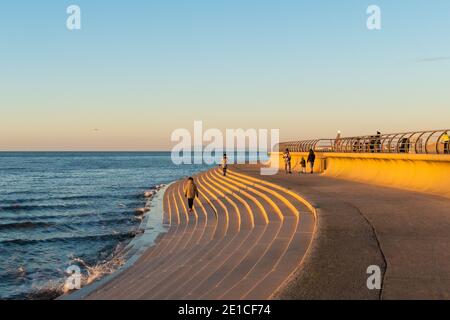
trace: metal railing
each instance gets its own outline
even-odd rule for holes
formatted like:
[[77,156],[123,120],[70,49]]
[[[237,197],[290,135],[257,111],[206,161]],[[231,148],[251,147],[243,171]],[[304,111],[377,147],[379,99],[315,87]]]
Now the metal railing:
[[397,153],[420,154],[450,154],[449,141],[450,129],[445,130],[421,131],[403,133],[389,134],[381,134],[362,136],[331,139],[322,139],[299,141],[285,142],[278,145],[280,153],[287,148],[292,152],[307,152],[311,149],[317,152],[363,153]]

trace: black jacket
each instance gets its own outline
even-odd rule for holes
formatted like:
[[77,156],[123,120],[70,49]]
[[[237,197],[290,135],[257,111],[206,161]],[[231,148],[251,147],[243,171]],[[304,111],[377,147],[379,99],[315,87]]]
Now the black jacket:
[[314,161],[315,163],[315,159],[316,157],[314,152],[310,152],[308,156],[307,162],[313,163]]

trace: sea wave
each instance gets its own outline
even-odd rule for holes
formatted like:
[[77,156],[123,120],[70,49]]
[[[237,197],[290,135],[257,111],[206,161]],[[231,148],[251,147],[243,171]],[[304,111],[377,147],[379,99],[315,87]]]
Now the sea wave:
[[69,242],[70,241],[101,241],[114,240],[123,241],[132,238],[142,232],[138,230],[134,230],[136,231],[109,234],[97,235],[76,236],[66,237],[58,237],[42,239],[14,239],[10,240],[0,241],[0,244],[23,245],[27,245],[41,243]]
[[17,222],[2,224],[0,224],[0,231],[6,230],[25,229],[30,229],[44,227],[49,227],[55,225],[54,223],[46,222],[39,222],[26,221],[22,222]]
[[[93,216],[97,216],[99,215],[94,212],[82,212],[78,213],[57,214],[47,214],[41,215],[27,216],[26,219],[28,221],[32,221],[32,222],[36,221],[47,220],[51,220],[55,219],[59,220],[63,220],[67,218],[72,218],[70,219],[76,218],[80,218]],[[0,222],[2,219],[11,220],[11,217],[3,217],[5,218],[0,217]]]
[[[112,274],[125,264],[126,261],[123,255],[123,251],[116,248],[115,253],[110,259],[102,261],[96,264],[90,265],[80,258],[75,258],[70,261],[70,264],[80,266],[82,270],[81,279],[81,286],[83,287],[96,281],[107,275]],[[68,288],[63,279],[59,281],[51,281],[39,287],[34,287],[26,296],[27,299],[32,300],[53,300],[63,295],[72,293],[72,290]]]
[[90,207],[86,204],[72,204],[50,205],[23,205],[18,204],[14,205],[0,206],[0,211],[10,211],[14,212],[19,211],[25,211],[46,210],[64,210],[79,209],[86,208]]
[[[1,200],[0,212],[7,212],[0,219],[0,231],[10,232],[8,238],[0,242],[0,247],[9,252],[51,250],[56,247],[69,252],[68,259],[79,256],[84,258],[69,260],[61,259],[59,266],[69,264],[80,265],[82,272],[82,286],[87,285],[105,276],[114,272],[124,264],[130,251],[129,241],[137,235],[143,232],[142,227],[134,224],[140,216],[136,217],[133,209],[145,200],[145,207],[149,206],[151,199],[163,185],[156,185],[143,192],[129,193],[117,195],[101,195],[97,194],[85,195],[74,194],[70,195],[57,195],[40,198],[40,195],[20,196],[13,200],[11,196],[7,201]],[[29,264],[25,263],[18,269],[19,263],[9,263],[17,269],[10,274],[0,275],[0,279],[18,281],[20,277],[24,279],[21,286],[16,292],[10,291],[4,298],[14,299],[49,300],[70,292],[65,287],[66,276],[64,270],[58,269],[47,273],[43,276],[42,270],[26,269]],[[105,204],[100,201],[94,206],[86,204],[100,198],[108,199],[107,211],[99,208]],[[102,249],[95,258],[86,248],[98,247]],[[41,275],[37,281],[30,280],[36,273]],[[23,238],[19,235],[25,232],[28,236]],[[14,283],[6,286],[14,287],[18,285]],[[66,201],[64,206],[59,201]],[[95,233],[97,230],[106,234]],[[75,204],[78,201],[86,203]],[[131,226],[133,230],[129,231]]]
[[2,203],[10,205],[15,205],[23,203],[30,203],[46,201],[53,200],[61,201],[74,200],[96,200],[109,197],[107,196],[109,195],[74,195],[70,196],[61,196],[47,197],[49,196],[43,197],[31,197],[27,198],[25,197],[14,199],[10,199],[2,200]]

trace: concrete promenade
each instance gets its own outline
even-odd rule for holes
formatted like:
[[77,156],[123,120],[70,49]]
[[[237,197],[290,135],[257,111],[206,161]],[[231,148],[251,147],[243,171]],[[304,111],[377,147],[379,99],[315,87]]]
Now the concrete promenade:
[[185,181],[179,181],[171,185],[166,191],[164,197],[164,219],[169,229],[167,233],[162,235],[155,245],[144,253],[134,265],[88,295],[86,299],[268,299],[283,286],[300,264],[311,242],[315,225],[314,209],[295,193],[281,187],[232,172],[226,177],[222,177],[219,170],[215,169],[195,176],[200,195],[195,204],[195,212],[189,215],[183,192]]
[[[318,208],[318,224],[311,250],[305,259],[303,268],[299,269],[286,288],[278,294],[277,298],[310,299],[443,299],[450,299],[450,199],[443,197],[349,181],[317,175],[289,175],[281,171],[278,175],[265,177],[269,181],[276,183],[295,191]],[[366,267],[373,264],[384,268],[382,291],[366,290]],[[239,167],[237,171],[254,176],[259,175],[259,170],[254,166]]]
[[[194,213],[189,215],[182,192],[184,181],[178,182],[169,187],[164,196],[164,219],[169,229],[134,265],[87,296],[87,299],[347,299],[450,299],[450,199],[432,195],[360,183],[317,175],[287,175],[281,172],[274,176],[259,176],[259,166],[231,166],[229,176],[224,178],[216,168],[195,177],[200,193]],[[382,290],[368,290],[366,269],[371,265],[378,265],[382,270],[383,283]]]

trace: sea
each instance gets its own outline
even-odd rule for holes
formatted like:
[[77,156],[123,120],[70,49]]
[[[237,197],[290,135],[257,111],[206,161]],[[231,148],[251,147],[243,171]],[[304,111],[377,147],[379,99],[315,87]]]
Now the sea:
[[22,152],[18,153],[4,152],[0,154],[0,299],[54,299],[63,293],[68,266],[79,265],[90,282],[121,266],[124,261],[120,257],[121,250],[138,233],[142,217],[136,214],[136,209],[146,205],[145,192],[208,168],[208,165],[174,165],[169,152]]
[[[213,165],[201,164],[177,165],[172,161],[170,152],[0,152],[0,299],[54,299],[64,294],[68,268],[73,265],[80,266],[85,284],[96,281],[120,268],[125,262],[124,248],[139,234],[143,217],[136,213],[136,209],[144,207],[148,199],[143,195],[148,191],[155,191],[165,185],[207,169]],[[258,154],[244,154],[236,157],[254,161]],[[147,214],[159,214],[151,211]]]

